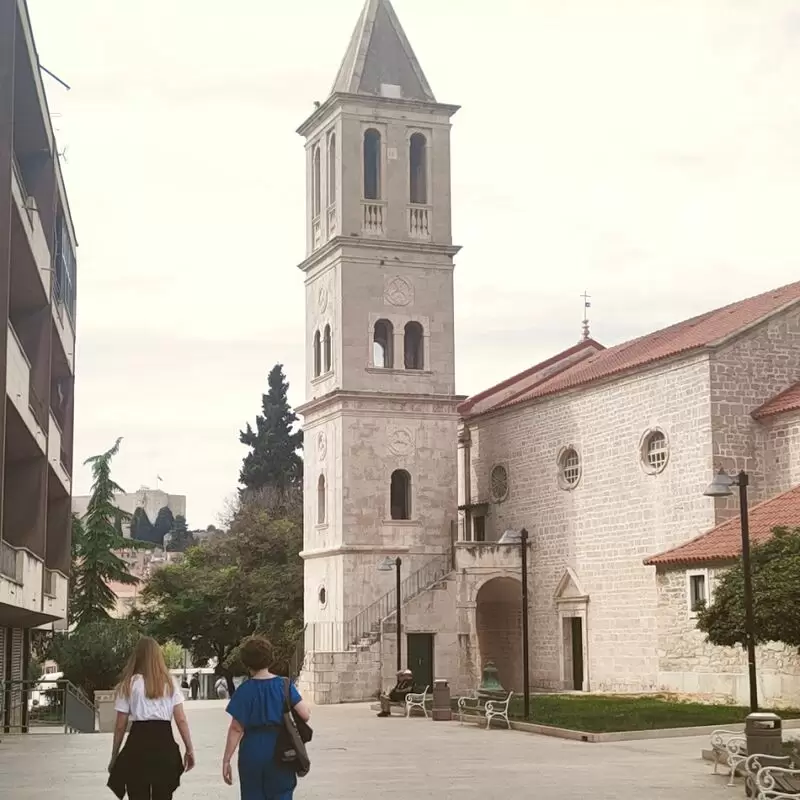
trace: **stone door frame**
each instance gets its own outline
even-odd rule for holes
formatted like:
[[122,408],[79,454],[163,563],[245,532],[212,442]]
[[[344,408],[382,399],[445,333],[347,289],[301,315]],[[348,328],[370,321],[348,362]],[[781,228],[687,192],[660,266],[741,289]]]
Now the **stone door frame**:
[[567,567],[554,594],[554,601],[556,606],[558,631],[559,672],[562,688],[573,690],[572,674],[566,675],[567,660],[563,635],[565,621],[576,617],[581,619],[583,663],[583,679],[582,692],[590,692],[590,667],[588,647],[588,613],[589,595],[585,593],[577,576],[571,568]]

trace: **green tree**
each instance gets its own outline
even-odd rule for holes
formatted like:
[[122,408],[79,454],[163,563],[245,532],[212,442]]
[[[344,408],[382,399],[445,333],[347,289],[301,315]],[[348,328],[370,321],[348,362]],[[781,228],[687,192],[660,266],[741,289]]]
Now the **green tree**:
[[130,524],[130,534],[132,539],[150,543],[156,543],[156,539],[154,527],[143,507],[137,507],[132,516]]
[[190,651],[194,665],[202,665],[213,657],[223,664],[230,662],[243,638],[257,632],[268,636],[277,650],[276,668],[288,661],[302,625],[303,573],[299,552],[302,545],[301,510],[296,508],[291,517],[276,518],[269,510],[251,502],[243,504],[233,520],[229,532],[189,549],[181,563],[163,567],[154,573],[141,595],[146,605],[141,617],[151,634],[160,640],[173,639]]
[[114,687],[119,679],[121,672],[141,633],[137,625],[128,620],[98,619],[84,624],[70,633],[57,634],[51,643],[48,656],[57,662],[66,679],[83,689],[92,700],[95,690],[106,690]]
[[171,531],[174,525],[175,521],[174,515],[170,508],[163,506],[158,513],[153,528],[154,542],[159,546],[163,545],[165,535]]
[[[800,648],[800,528],[776,527],[770,540],[753,545],[751,551],[751,570],[753,593],[755,639],[757,643],[776,641]],[[698,628],[706,633],[710,643],[723,646],[746,646],[744,594],[744,576],[741,561],[724,573],[716,584],[712,604],[698,612]]]
[[115,606],[116,597],[108,584],[114,582],[130,585],[138,584],[138,579],[132,576],[125,561],[117,556],[114,550],[132,546],[131,541],[123,538],[118,533],[116,525],[118,518],[127,519],[127,515],[114,504],[114,494],[123,491],[111,478],[110,466],[112,458],[119,452],[120,438],[111,449],[100,455],[89,458],[85,463],[91,466],[93,479],[92,490],[86,514],[81,520],[74,516],[72,529],[73,545],[72,588],[70,602],[71,620],[79,627],[98,620],[108,619],[110,610]]
[[186,520],[183,515],[177,515],[172,529],[166,539],[166,549],[171,552],[185,552],[187,549],[195,544],[195,537],[188,529]]
[[298,418],[289,405],[287,397],[289,385],[286,381],[282,364],[276,364],[269,373],[268,380],[269,389],[267,394],[262,395],[262,414],[256,416],[254,431],[249,422],[244,431],[240,431],[240,441],[249,447],[251,451],[244,457],[240,475],[240,482],[246,489],[253,490],[271,487],[281,492],[302,486],[302,460],[300,454],[303,443],[302,430],[298,429]]
[[165,660],[169,669],[178,669],[184,665],[184,650],[181,645],[173,641],[166,641],[161,647]]

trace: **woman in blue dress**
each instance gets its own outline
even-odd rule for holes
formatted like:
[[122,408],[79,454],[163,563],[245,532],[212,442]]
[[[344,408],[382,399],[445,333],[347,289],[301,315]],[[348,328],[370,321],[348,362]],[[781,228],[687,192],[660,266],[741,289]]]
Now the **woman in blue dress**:
[[[231,760],[238,746],[239,750],[238,767],[242,800],[291,800],[297,781],[295,772],[280,765],[275,758],[275,746],[282,724],[284,701],[284,679],[269,672],[273,656],[271,644],[261,637],[251,637],[242,646],[239,657],[251,676],[238,688],[227,706],[227,711],[232,718],[228,732],[222,768],[224,782],[230,786],[233,781]],[[299,718],[307,722],[310,717],[310,710],[295,687],[290,685],[290,704]]]

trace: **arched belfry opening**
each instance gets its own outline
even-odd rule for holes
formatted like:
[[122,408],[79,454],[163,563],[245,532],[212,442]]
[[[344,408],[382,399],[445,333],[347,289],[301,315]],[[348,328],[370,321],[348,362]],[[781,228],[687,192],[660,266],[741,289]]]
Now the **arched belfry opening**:
[[497,668],[499,681],[507,691],[521,692],[523,688],[521,595],[523,587],[518,579],[507,577],[497,577],[483,584],[478,592],[476,606],[476,621],[481,667],[492,661]]

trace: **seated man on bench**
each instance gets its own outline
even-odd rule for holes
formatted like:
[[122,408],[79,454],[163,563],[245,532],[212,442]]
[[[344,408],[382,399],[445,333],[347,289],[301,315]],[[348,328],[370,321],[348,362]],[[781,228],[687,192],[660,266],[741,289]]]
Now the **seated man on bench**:
[[380,695],[381,712],[376,716],[381,717],[389,717],[391,703],[405,703],[406,697],[409,693],[413,692],[414,686],[413,675],[410,669],[406,669],[397,673],[397,683],[388,693]]

